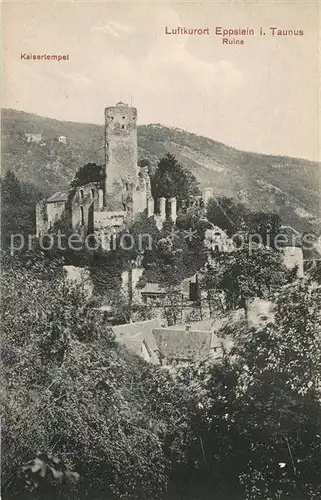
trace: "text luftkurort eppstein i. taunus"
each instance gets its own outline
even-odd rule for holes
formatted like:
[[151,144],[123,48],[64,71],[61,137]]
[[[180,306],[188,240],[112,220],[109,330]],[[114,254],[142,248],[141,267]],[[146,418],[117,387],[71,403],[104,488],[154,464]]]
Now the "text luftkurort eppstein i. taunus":
[[165,26],[165,34],[174,36],[181,35],[194,35],[198,36],[215,34],[213,35],[221,37],[222,44],[237,44],[244,45],[244,38],[235,38],[238,37],[242,37],[267,36],[265,35],[280,37],[300,37],[304,35],[304,31],[301,29],[287,29],[276,27],[265,28],[261,27],[257,29],[247,27],[243,28],[226,28],[218,26],[213,29],[206,27],[183,27],[179,26],[174,28]]

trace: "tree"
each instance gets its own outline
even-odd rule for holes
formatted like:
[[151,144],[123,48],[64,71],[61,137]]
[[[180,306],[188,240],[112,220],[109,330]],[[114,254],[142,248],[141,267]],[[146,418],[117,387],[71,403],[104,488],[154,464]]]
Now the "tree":
[[[12,234],[20,234],[27,243],[29,235],[35,235],[36,231],[36,204],[41,198],[41,194],[39,190],[30,184],[20,182],[17,178],[14,173],[8,170],[4,178],[1,182],[1,232],[3,248],[8,248],[10,244],[10,238]],[[26,244],[24,250],[25,251],[28,245]]]
[[79,168],[76,173],[74,178],[70,184],[70,189],[73,190],[77,187],[79,187],[89,183],[95,182],[102,183],[104,179],[104,166],[98,165],[95,163],[87,163],[87,164]]
[[245,228],[247,239],[251,234],[252,241],[256,241],[272,248],[275,248],[275,238],[280,232],[282,222],[281,218],[278,214],[274,213],[254,212],[256,213],[248,213],[245,217]]
[[321,404],[320,395],[321,369],[321,288],[302,280],[278,289],[273,298],[276,316],[272,322],[255,328],[247,328],[245,324],[233,326],[234,348],[217,364],[204,363],[200,365],[183,367],[178,374],[179,381],[185,386],[191,400],[191,439],[184,464],[176,470],[175,485],[181,484],[181,498],[213,498],[213,491],[221,498],[252,500],[316,500],[320,495]]
[[[180,402],[177,390],[171,379],[126,350],[115,342],[112,333],[79,290],[66,282],[57,268],[50,266],[45,270],[37,261],[26,267],[15,262],[13,267],[3,269],[2,284],[5,291],[2,302],[2,359],[4,366],[3,374],[6,382],[6,396],[3,411],[2,443],[4,448],[2,474],[2,487],[4,495],[24,495],[27,485],[19,473],[22,466],[34,458],[37,452],[56,456],[80,475],[76,498],[129,498],[134,499],[159,498],[166,485],[168,474],[168,454],[173,446],[178,446],[180,429],[174,428]],[[51,500],[57,498],[58,490],[53,489]]]
[[213,224],[217,226],[226,231],[229,236],[233,235],[241,228],[248,211],[244,205],[235,201],[231,198],[225,197],[218,198],[212,198],[208,201],[207,210],[207,219]]
[[168,153],[165,157],[161,158],[158,164],[154,175],[151,180],[152,194],[155,200],[163,197],[167,198],[176,197],[179,207],[183,199],[184,200],[191,196],[200,195],[197,179],[188,170],[179,164],[174,155]]
[[247,466],[241,476],[247,499],[275,499],[279,498],[302,499],[313,499],[318,497],[320,492],[320,472],[318,464],[320,460],[321,426],[320,386],[321,378],[321,324],[320,319],[321,289],[313,286],[308,282],[304,281],[287,286],[275,296],[275,321],[261,328],[249,330],[244,336],[239,337],[235,350],[238,379],[236,390],[243,407],[239,407],[237,418],[239,425],[244,425],[243,434],[251,445]]
[[274,291],[294,278],[293,274],[284,265],[281,258],[281,254],[269,248],[261,246],[253,246],[244,245],[244,248],[236,249],[234,252],[217,254],[212,264],[208,266],[203,280],[205,288],[213,288],[224,292],[228,308],[234,309],[239,307],[243,307],[246,314],[248,300],[255,297],[264,298]]

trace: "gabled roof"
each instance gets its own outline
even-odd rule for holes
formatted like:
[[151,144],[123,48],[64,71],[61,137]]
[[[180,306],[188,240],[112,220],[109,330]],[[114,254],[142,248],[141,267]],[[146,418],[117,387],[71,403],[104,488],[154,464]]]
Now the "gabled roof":
[[162,328],[160,329],[154,329],[153,332],[157,342],[161,354],[170,362],[171,360],[192,361],[197,362],[207,360],[209,356],[212,334],[210,331],[202,331],[168,328]]
[[166,290],[157,283],[153,283],[149,282],[143,287],[141,291],[142,294],[150,294],[154,293],[166,295]]
[[[243,321],[244,319],[244,309],[237,309],[230,311],[226,312],[213,318],[206,319],[199,321],[190,322],[189,324],[190,330],[214,332],[217,332],[226,325],[233,325]],[[179,329],[181,330],[186,328],[186,324],[179,324],[167,328],[171,330],[175,330]]]
[[[177,359],[189,359],[192,361],[199,361],[208,358],[210,350],[222,347],[227,350],[230,350],[233,344],[233,340],[230,335],[225,333],[224,330],[227,326],[231,326],[241,325],[244,321],[244,309],[239,309],[225,313],[220,316],[195,322],[190,322],[187,330],[185,324],[171,326],[163,330],[168,332],[167,335],[170,336],[172,331],[173,336],[166,347],[159,339],[160,334],[154,331],[155,336],[162,354],[166,355],[167,351],[168,355]],[[191,351],[191,343],[199,347]],[[203,335],[203,343],[198,344],[201,335]],[[205,346],[206,344],[209,337],[209,345],[207,352]],[[170,349],[173,353],[169,353]]]
[[63,202],[67,201],[68,197],[68,195],[67,193],[59,192],[54,193],[51,197],[47,199],[47,203],[54,202]]
[[145,345],[151,357],[151,361],[155,363],[159,363],[159,359],[158,355],[159,349],[152,331],[156,328],[160,328],[161,324],[159,319],[150,320],[114,326],[112,328],[118,342],[125,345],[128,349],[140,356],[143,354],[143,345]]
[[[160,294],[165,296],[167,293],[166,289],[159,284],[160,283],[147,282],[145,286],[141,289],[141,293],[144,294]],[[177,293],[183,293],[188,295],[189,294],[189,290],[190,282],[194,282],[195,284],[195,275],[190,277],[183,280],[180,285],[177,286]]]

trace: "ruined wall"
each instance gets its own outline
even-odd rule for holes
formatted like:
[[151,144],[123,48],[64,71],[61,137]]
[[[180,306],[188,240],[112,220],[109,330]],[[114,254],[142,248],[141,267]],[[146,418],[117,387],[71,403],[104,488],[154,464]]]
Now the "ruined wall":
[[95,230],[99,230],[107,228],[122,228],[124,225],[126,215],[126,211],[94,211],[94,226]]
[[140,167],[140,169],[139,176],[144,180],[144,184],[146,192],[146,196],[148,200],[150,198],[152,197],[151,190],[151,185],[150,176],[148,172],[148,167],[146,166],[142,166],[144,167]]
[[53,227],[55,223],[59,221],[61,218],[65,210],[66,206],[66,202],[64,201],[55,201],[57,202],[53,202],[47,203],[47,225],[49,229]]
[[141,187],[140,189],[134,191],[133,194],[133,214],[141,213],[142,212],[147,208],[147,204],[146,189]]
[[94,211],[100,209],[102,204],[101,199],[102,194],[98,183],[89,183],[85,185],[77,188],[71,204],[72,224],[72,228],[75,232],[81,228],[86,232],[94,230]]
[[97,241],[99,241],[102,249],[108,251],[114,249],[114,243],[111,236],[116,234],[125,228],[125,224],[127,213],[124,211],[94,211],[94,233]]
[[41,236],[40,235],[45,233],[48,229],[48,220],[46,202],[45,200],[40,200],[36,205],[36,233],[39,238]]
[[137,110],[123,103],[119,103],[115,106],[105,108],[105,167],[106,171],[105,186],[105,205],[108,210],[118,210],[126,208],[129,212],[133,210],[132,203],[133,194],[137,184],[139,169],[137,165]]

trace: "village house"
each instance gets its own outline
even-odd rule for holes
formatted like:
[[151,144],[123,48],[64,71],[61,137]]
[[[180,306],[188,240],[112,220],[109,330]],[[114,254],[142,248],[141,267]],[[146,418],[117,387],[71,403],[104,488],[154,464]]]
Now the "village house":
[[43,139],[43,137],[41,133],[25,133],[24,135],[27,142],[30,143],[40,143]]

